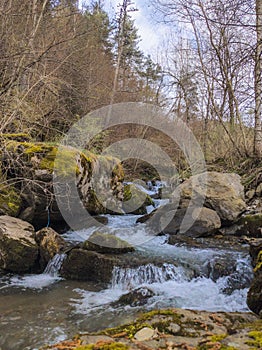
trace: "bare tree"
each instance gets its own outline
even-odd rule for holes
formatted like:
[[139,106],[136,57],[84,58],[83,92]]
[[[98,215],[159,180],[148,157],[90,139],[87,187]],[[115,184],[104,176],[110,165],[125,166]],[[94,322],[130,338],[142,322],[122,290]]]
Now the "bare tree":
[[262,116],[262,82],[261,78],[262,66],[262,4],[261,0],[256,0],[256,23],[257,43],[256,48],[255,71],[255,122],[254,145],[254,153],[258,158],[262,158],[262,124],[261,120]]

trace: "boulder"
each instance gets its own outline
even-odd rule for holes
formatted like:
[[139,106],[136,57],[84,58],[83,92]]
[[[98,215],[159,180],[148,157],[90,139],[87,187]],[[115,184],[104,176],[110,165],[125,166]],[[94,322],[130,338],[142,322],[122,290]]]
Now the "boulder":
[[209,262],[207,266],[208,268],[209,276],[213,281],[217,281],[219,278],[231,275],[232,274],[236,271],[236,264],[234,260],[232,258],[232,260],[227,257],[215,257],[214,259]]
[[134,247],[127,242],[113,235],[96,231],[90,236],[88,240],[83,243],[82,248],[88,250],[95,251],[99,253],[106,254],[120,254],[129,252],[133,252],[135,250]]
[[[92,215],[97,215],[111,212],[115,209],[121,212],[120,204],[123,199],[123,169],[116,158],[104,156],[98,156],[86,151],[82,152],[72,147],[63,146],[63,148],[45,143],[31,142],[20,142],[12,140],[8,140],[3,143],[2,162],[2,167],[7,177],[8,181],[19,178],[24,180],[17,183],[16,190],[21,193],[21,208],[14,208],[16,213],[10,215],[19,215],[19,217],[33,224],[36,229],[40,229],[47,226],[55,228],[59,226],[64,226],[65,220],[60,210],[62,204],[66,216],[77,225],[86,220],[85,209]],[[55,179],[56,186],[56,198],[54,195],[53,183]],[[80,217],[79,206],[83,209],[83,217]],[[108,174],[110,168],[111,179],[108,179]],[[1,196],[0,198],[0,211],[1,209]],[[75,192],[75,197],[71,194]],[[91,180],[95,178],[95,182]],[[76,187],[76,191],[72,191]]]
[[132,213],[138,215],[142,215],[147,214],[147,206],[154,206],[154,203],[151,197],[134,184],[128,184],[124,186],[124,194],[123,209],[125,213]]
[[237,235],[245,235],[249,237],[260,238],[262,238],[262,214],[249,214],[251,215],[246,215],[240,218],[240,219],[237,223],[238,227],[239,226],[236,232]]
[[92,251],[87,250],[79,248],[71,249],[66,258],[63,262],[62,267],[60,272],[63,277],[75,280],[80,280],[97,282],[108,283],[110,282],[112,275],[113,268],[118,265],[118,261],[115,257],[109,256]]
[[246,204],[244,200],[244,188],[241,183],[241,179],[239,175],[232,173],[207,172],[202,174],[194,175],[176,188],[172,195],[172,200],[175,202],[179,201],[180,208],[187,207],[191,201],[190,205],[200,206],[198,204],[203,202],[205,207],[215,210],[219,216],[223,224],[231,223],[237,220],[241,213],[243,213],[246,209]]
[[[209,236],[215,233],[217,229],[219,229],[221,225],[221,222],[219,217],[215,211],[207,208],[192,208],[187,210],[186,208],[180,209],[176,211],[169,211],[162,215],[160,219],[160,224],[162,228],[162,231],[164,234],[177,235],[175,234],[182,235],[189,237],[200,237]],[[166,226],[165,223],[169,221],[170,221]],[[173,217],[171,221],[170,220],[171,217]]]
[[34,266],[36,262],[38,255],[38,246],[35,240],[35,233],[34,229],[32,225],[19,219],[8,216],[0,216],[0,268],[8,272],[20,273],[25,272],[29,272]]
[[262,311],[262,251],[261,249],[257,256],[256,261],[256,265],[254,269],[254,278],[249,289],[247,299],[247,304],[250,309],[250,310],[259,315],[261,315]]
[[260,239],[256,239],[248,240],[249,244],[249,253],[251,257],[252,261],[253,268],[254,267],[255,267],[257,263],[257,259],[260,251],[262,251],[262,238],[258,238]]
[[67,244],[66,243],[64,239],[55,231],[51,228],[44,228],[36,232],[36,242],[38,243],[39,247],[39,253],[40,257],[39,260],[40,270],[44,270],[47,264],[56,254],[60,253],[65,250]]
[[132,307],[142,306],[145,305],[148,301],[148,299],[154,296],[154,292],[150,289],[146,287],[139,287],[121,296],[114,304],[118,306],[119,305],[128,305]]

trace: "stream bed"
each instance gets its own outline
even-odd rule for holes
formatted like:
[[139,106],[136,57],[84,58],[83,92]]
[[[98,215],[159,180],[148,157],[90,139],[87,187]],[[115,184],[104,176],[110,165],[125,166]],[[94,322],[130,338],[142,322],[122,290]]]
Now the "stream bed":
[[[136,245],[137,254],[146,258],[148,262],[132,268],[115,267],[111,281],[108,285],[85,282],[63,280],[59,276],[59,268],[63,260],[64,256],[56,256],[51,262],[43,274],[37,275],[15,276],[1,276],[0,281],[0,350],[30,350],[71,337],[78,332],[89,332],[115,326],[133,320],[139,312],[159,308],[165,308],[174,307],[213,311],[236,311],[247,312],[246,297],[252,274],[252,268],[247,248],[237,252],[233,249],[197,248],[168,245],[166,236],[152,237],[146,228],[145,224],[136,224],[137,215],[113,216],[108,215],[108,227],[113,234],[131,243]],[[152,292],[152,296],[146,300],[143,306],[137,306],[133,307],[117,303],[119,297],[139,287],[147,288]],[[94,228],[75,232],[68,232],[63,237],[69,241],[77,243],[86,240],[93,232]],[[228,272],[220,276],[217,267],[227,260],[229,267]]]

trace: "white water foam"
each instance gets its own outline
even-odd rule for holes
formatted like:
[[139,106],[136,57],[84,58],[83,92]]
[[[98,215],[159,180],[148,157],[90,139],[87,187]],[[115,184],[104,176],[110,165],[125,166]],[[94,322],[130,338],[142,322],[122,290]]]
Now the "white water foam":
[[42,274],[33,274],[21,276],[13,276],[6,280],[5,285],[0,288],[3,289],[9,287],[20,287],[23,289],[42,289],[47,287],[63,279],[59,275],[59,271],[61,267],[62,263],[66,256],[65,254],[56,254],[49,262],[46,267]]

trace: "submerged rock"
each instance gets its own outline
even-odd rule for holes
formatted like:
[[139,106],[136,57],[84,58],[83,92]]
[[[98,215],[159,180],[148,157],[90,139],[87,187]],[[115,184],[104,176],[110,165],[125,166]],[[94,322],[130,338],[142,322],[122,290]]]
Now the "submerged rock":
[[154,292],[150,289],[146,287],[139,287],[121,296],[114,304],[115,306],[120,305],[128,305],[133,307],[142,306],[146,304],[148,300],[148,299],[154,296]]
[[135,251],[134,247],[127,242],[111,234],[104,233],[97,231],[90,236],[88,240],[87,240],[83,243],[82,248],[88,250],[95,251],[99,253],[108,254],[121,254]]
[[241,183],[241,179],[239,175],[231,173],[208,172],[201,174],[192,176],[187,180],[176,188],[172,196],[172,200],[175,202],[179,201],[180,207],[187,207],[191,199],[193,205],[198,206],[202,201],[205,207],[215,210],[223,223],[230,223],[236,221],[240,215],[240,214],[244,212],[246,208],[246,204],[244,198],[244,188]]
[[35,240],[35,233],[34,229],[32,225],[19,219],[8,216],[0,216],[0,268],[8,272],[13,272],[17,273],[28,272],[33,268],[36,262],[38,255],[38,246]]

